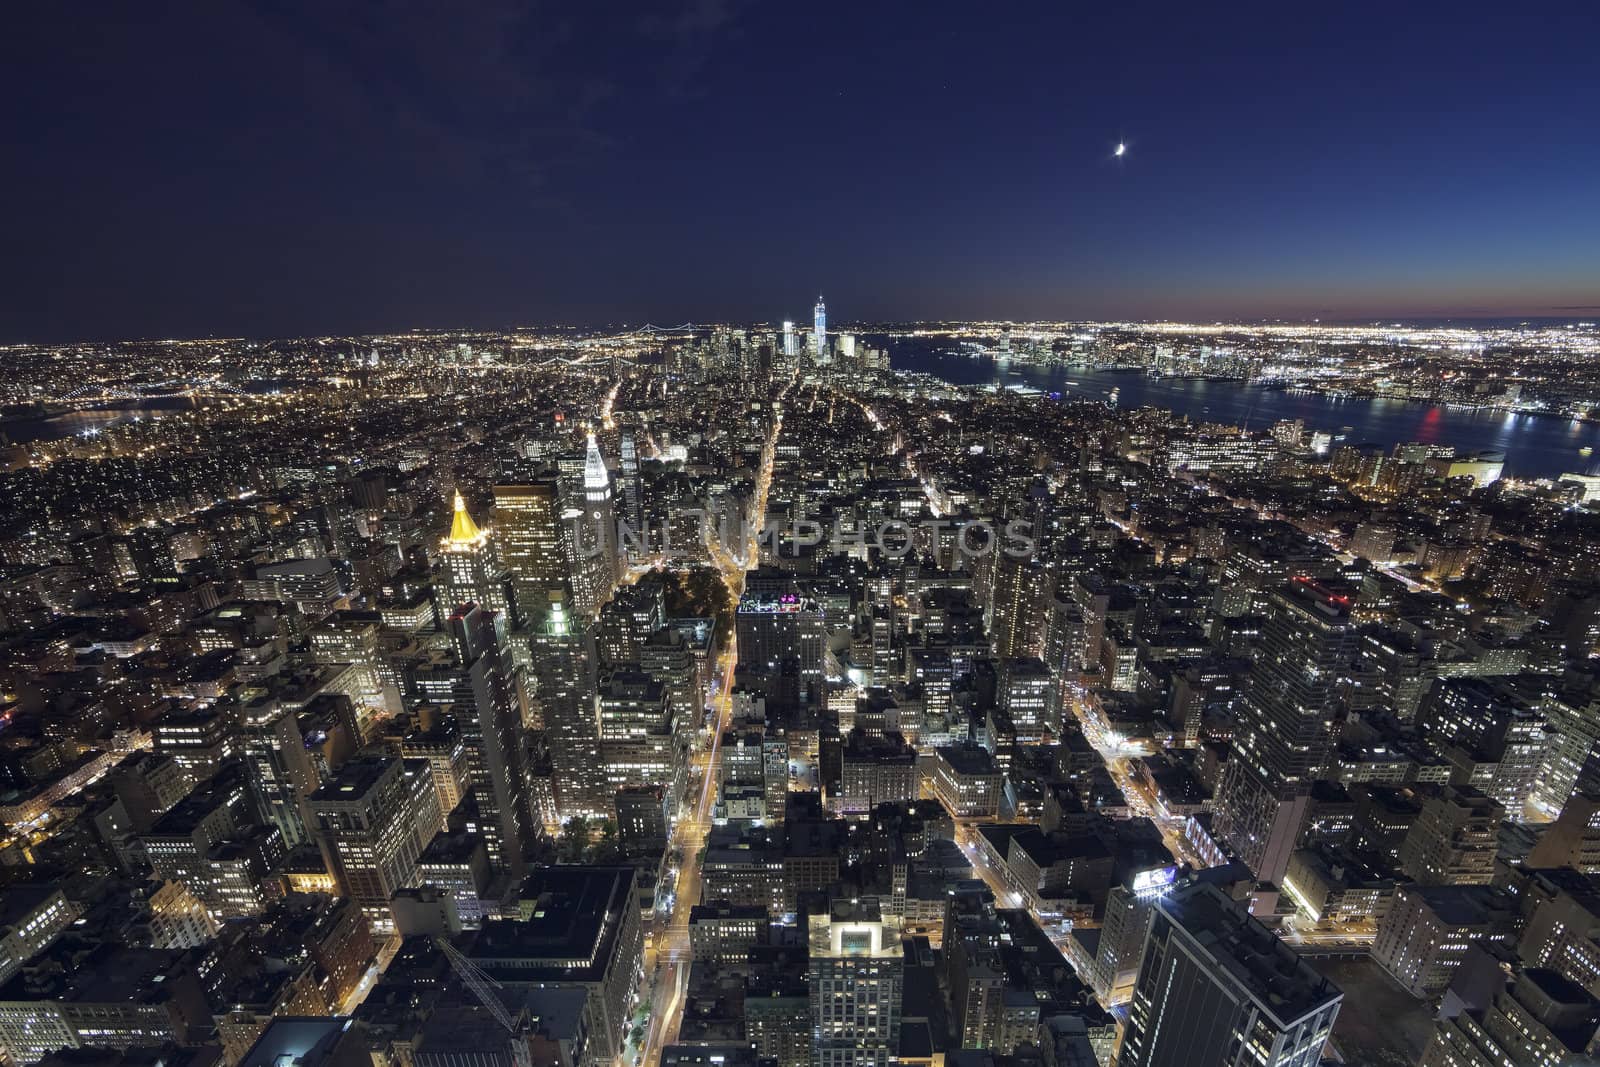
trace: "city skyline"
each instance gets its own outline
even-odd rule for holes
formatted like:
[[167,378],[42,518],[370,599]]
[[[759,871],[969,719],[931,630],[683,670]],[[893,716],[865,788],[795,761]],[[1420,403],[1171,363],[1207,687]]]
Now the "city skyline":
[[[976,330],[1014,329],[1060,330],[1068,327],[1189,330],[1356,329],[1457,330],[1466,331],[1573,327],[1591,331],[1600,321],[1600,304],[1591,311],[1565,307],[1560,314],[1404,315],[1361,315],[1343,318],[1308,315],[1296,317],[1161,317],[1113,316],[961,317],[837,319],[826,329],[826,334],[895,335],[908,330],[955,334]],[[797,324],[778,315],[723,319],[689,315],[682,310],[653,321],[630,319],[579,321],[559,320],[429,326],[395,324],[364,331],[317,333],[181,333],[0,340],[0,351],[63,347],[250,342],[334,341],[346,345],[381,339],[467,337],[565,331],[582,338],[610,334],[622,337],[658,330],[665,334],[704,333],[723,328],[774,329],[781,333]],[[814,327],[802,331],[809,337],[815,337]]]
[[1593,1067],[1600,1062],[1600,211],[1598,6],[1218,6],[595,0],[591,3],[251,0],[136,6],[88,0],[17,8],[0,44],[0,193],[8,207],[0,305],[0,1067]]
[[611,332],[563,330],[8,347],[0,477],[0,1055],[24,1067],[149,1067],[329,1067],[409,1057],[419,1067],[934,1067],[1194,1065],[1398,1062],[1423,1067],[1580,1067],[1600,1048],[1600,520],[1598,327],[1427,328],[941,323],[863,334],[828,325],[819,299],[811,323]]
[[1600,309],[1600,226],[1587,202],[1598,147],[1577,133],[1600,103],[1583,51],[1600,15],[1572,4],[1534,20],[1503,20],[1487,4],[1457,7],[1449,20],[1385,9],[1379,34],[1359,8],[1292,23],[1250,11],[1165,13],[1153,19],[1039,5],[987,23],[956,7],[923,7],[913,21],[888,10],[693,3],[534,15],[507,5],[446,12],[378,7],[366,18],[229,3],[139,20],[96,6],[36,7],[13,19],[14,58],[0,75],[9,139],[31,146],[0,179],[16,212],[0,286],[0,341],[60,341],[162,336],[282,336],[550,322],[660,321],[686,309],[710,321],[751,321],[797,313],[784,294],[826,288],[855,321],[961,318],[1316,319],[1584,315]]

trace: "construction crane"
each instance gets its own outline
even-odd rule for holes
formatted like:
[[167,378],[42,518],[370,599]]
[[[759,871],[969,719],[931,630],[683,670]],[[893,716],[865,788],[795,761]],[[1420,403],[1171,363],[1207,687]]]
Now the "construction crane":
[[517,1022],[508,1011],[497,992],[502,986],[453,945],[446,937],[437,936],[432,939],[435,946],[441,951],[456,973],[483,1006],[511,1037],[509,1044],[513,1062],[519,1067],[532,1067],[532,1055],[527,1041],[523,1040]]

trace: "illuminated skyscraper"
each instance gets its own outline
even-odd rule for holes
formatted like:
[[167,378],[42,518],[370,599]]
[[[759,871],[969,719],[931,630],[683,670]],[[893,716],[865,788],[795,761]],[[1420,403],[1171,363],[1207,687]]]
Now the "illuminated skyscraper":
[[989,619],[992,646],[995,656],[1000,660],[1042,656],[1045,650],[1045,638],[1051,594],[1051,575],[1036,561],[1001,553],[994,563],[994,574]]
[[463,498],[458,491],[454,498],[454,513],[450,533],[441,543],[441,558],[438,579],[438,598],[441,615],[446,617],[462,604],[476,603],[493,612],[506,612],[510,609],[509,580],[494,550],[490,530],[479,528],[468,512]]
[[588,439],[583,471],[584,507],[575,517],[570,509],[562,517],[570,527],[567,532],[572,563],[573,590],[578,609],[592,617],[609,598],[615,587],[619,571],[618,562],[614,500],[610,476],[593,434]]
[[609,673],[598,687],[599,724],[607,781],[607,794],[613,804],[616,792],[625,787],[661,785],[666,791],[667,811],[676,811],[683,789],[687,760],[674,728],[672,703],[665,684],[638,669],[621,669]]
[[452,616],[448,624],[462,671],[457,697],[458,721],[467,750],[469,791],[477,806],[491,866],[517,874],[522,871],[524,853],[531,843],[533,827],[529,790],[523,764],[521,738],[523,682],[510,650],[503,614],[485,612],[479,605],[467,605]]
[[[620,441],[620,487],[622,499],[622,519],[636,532],[642,529],[642,513],[640,493],[640,472],[635,438],[631,432],[623,432]],[[619,551],[626,547],[619,544]]]
[[1214,828],[1261,880],[1281,881],[1305,817],[1311,782],[1325,763],[1333,742],[1333,719],[1341,685],[1349,673],[1356,646],[1356,632],[1350,617],[1350,599],[1307,579],[1297,579],[1272,594],[1260,652],[1254,657],[1234,738],[1235,752],[1218,791]]
[[1057,705],[1047,713],[1047,724],[1058,735],[1072,716],[1071,704],[1075,696],[1081,695],[1080,679],[1084,668],[1088,641],[1088,622],[1081,608],[1073,598],[1070,586],[1056,589],[1048,605],[1049,618],[1046,629],[1044,662],[1057,679]]
[[509,571],[519,619],[526,621],[538,614],[541,599],[549,585],[567,580],[569,564],[562,546],[560,491],[557,480],[553,477],[533,480],[525,484],[495,485],[494,531],[505,564]]
[[1179,889],[1156,905],[1136,983],[1126,1034],[1117,1062],[1125,1067],[1220,1067],[1255,1063],[1267,1067],[1317,1067],[1342,1001],[1342,992],[1214,885],[1200,883]]
[[1018,658],[1006,661],[1001,666],[998,693],[1000,707],[1013,722],[1019,741],[1034,743],[1041,741],[1047,731],[1056,732],[1061,727],[1056,718],[1060,705],[1057,696],[1057,681],[1039,658]]
[[782,324],[782,350],[785,357],[793,358],[798,355],[799,349],[798,336],[795,329],[795,323],[791,320],[785,320]]
[[813,1067],[884,1067],[893,1057],[898,1046],[904,983],[904,956],[899,919],[883,920],[876,905],[863,901],[859,905],[843,899],[834,902],[828,914],[809,917],[809,972],[813,1030],[812,1055]]
[[639,650],[638,661],[642,669],[663,683],[667,688],[673,707],[673,717],[681,748],[687,750],[693,746],[700,722],[701,695],[704,691],[704,681],[695,656],[682,634],[668,627],[662,627],[650,636]]
[[769,699],[781,704],[819,704],[823,698],[825,638],[823,614],[818,602],[802,597],[791,578],[771,588],[747,589],[736,610],[735,621],[740,668],[753,676],[763,676]]
[[634,585],[622,587],[610,602],[602,608],[596,626],[596,642],[601,660],[613,667],[625,664],[639,662],[642,646],[655,632],[666,625],[665,602],[663,588],[658,582],[646,581]]
[[279,830],[287,846],[293,847],[307,840],[303,800],[318,787],[317,773],[307,753],[307,746],[299,728],[297,711],[266,695],[241,707],[240,731],[246,775],[259,807]]
[[389,902],[394,891],[417,884],[418,858],[440,826],[440,814],[429,766],[425,761],[404,761],[380,756],[350,760],[309,798],[317,837],[329,870],[334,874],[341,891],[359,905],[377,929],[385,933],[393,928]]
[[815,357],[820,360],[826,355],[826,311],[823,299],[820,295],[814,309],[814,332]]
[[558,810],[563,819],[576,815],[608,815],[612,807],[601,755],[596,689],[596,657],[590,620],[576,610],[572,591],[563,584],[546,588],[542,609],[532,618],[531,637],[539,701],[549,741]]

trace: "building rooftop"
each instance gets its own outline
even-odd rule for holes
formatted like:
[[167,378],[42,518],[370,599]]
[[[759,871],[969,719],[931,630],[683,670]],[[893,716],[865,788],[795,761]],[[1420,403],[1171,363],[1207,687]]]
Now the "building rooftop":
[[1600,1006],[1584,987],[1555,971],[1542,968],[1528,968],[1518,976],[1510,995],[1549,1029],[1568,1051],[1581,1054],[1587,1052],[1600,1026]]
[[1297,953],[1219,889],[1205,882],[1181,887],[1160,902],[1158,907],[1183,933],[1268,1011],[1283,1027],[1343,997],[1340,990],[1299,957]]
[[758,920],[765,924],[768,919],[768,909],[760,905],[738,905],[725,900],[704,904],[697,904],[691,907],[689,920],[691,924],[702,921],[751,919]]
[[328,802],[349,802],[357,800],[366,795],[389,770],[396,760],[386,757],[366,757],[352,760],[344,764],[334,776],[322,783],[309,799],[312,804]]
[[1422,886],[1413,885],[1404,887],[1403,892],[1420,896],[1440,922],[1453,926],[1474,926],[1492,923],[1509,916],[1510,905],[1502,891],[1491,886],[1479,885],[1456,885]]
[[420,865],[457,865],[471,862],[476,853],[487,849],[480,833],[464,831],[438,833],[419,856]]
[[1105,844],[1096,836],[1088,834],[1047,834],[1035,826],[1030,826],[1010,839],[1014,847],[1020,849],[1040,868],[1046,868],[1057,862],[1076,860],[1090,861],[1111,859],[1112,854]]
[[273,1019],[237,1067],[315,1067],[331,1058],[340,1040],[351,1025],[351,1019],[338,1017],[300,1017],[286,1016]]
[[7,886],[0,896],[0,931],[4,931],[26,918],[61,891],[58,885],[44,883],[26,883]]
[[467,955],[487,970],[514,969],[518,983],[545,980],[587,981],[609,968],[626,911],[630,906],[635,874],[631,867],[572,866],[544,867],[528,877],[521,894],[529,919],[489,921],[463,945]]
[[949,765],[956,773],[966,775],[995,775],[999,773],[992,755],[985,748],[973,742],[967,742],[959,745],[941,746],[935,750],[939,758]]
[[176,974],[193,970],[184,951],[134,947],[108,941],[86,946],[81,940],[58,939],[25,970],[0,987],[0,1001],[58,1000],[83,1004],[108,1003],[162,1003],[169,988],[165,983]]

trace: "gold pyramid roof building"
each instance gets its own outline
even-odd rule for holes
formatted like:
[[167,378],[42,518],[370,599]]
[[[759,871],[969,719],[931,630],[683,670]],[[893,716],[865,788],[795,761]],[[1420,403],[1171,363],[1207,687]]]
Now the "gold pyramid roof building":
[[462,495],[458,491],[454,498],[454,512],[450,532],[442,541],[436,580],[437,599],[443,611],[451,614],[463,605],[477,604],[489,611],[503,612],[507,610],[509,578],[491,540],[492,532],[489,527],[479,527],[468,512]]
[[447,544],[463,545],[476,543],[484,537],[484,533],[476,524],[467,510],[463,497],[457,490],[454,497],[454,514],[450,534],[446,540]]

